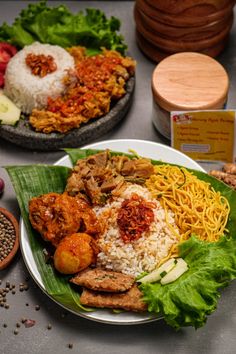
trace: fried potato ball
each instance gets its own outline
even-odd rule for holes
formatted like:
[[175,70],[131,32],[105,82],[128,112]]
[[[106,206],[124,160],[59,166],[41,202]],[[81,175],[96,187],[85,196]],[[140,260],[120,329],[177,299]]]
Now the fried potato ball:
[[92,237],[85,233],[75,233],[61,240],[54,254],[54,265],[57,270],[61,273],[66,274],[74,274],[86,268],[95,261],[95,254],[93,246],[94,241]]

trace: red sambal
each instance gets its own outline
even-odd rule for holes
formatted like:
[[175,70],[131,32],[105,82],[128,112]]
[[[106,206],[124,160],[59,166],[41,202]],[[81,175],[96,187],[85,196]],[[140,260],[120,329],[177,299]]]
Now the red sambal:
[[150,225],[154,220],[154,215],[153,208],[155,208],[155,204],[151,202],[146,201],[145,199],[138,195],[134,193],[130,199],[123,200],[121,207],[118,212],[117,221],[118,226],[120,231],[121,237],[125,243],[127,243],[139,239],[142,235],[142,233],[148,231],[150,227]]

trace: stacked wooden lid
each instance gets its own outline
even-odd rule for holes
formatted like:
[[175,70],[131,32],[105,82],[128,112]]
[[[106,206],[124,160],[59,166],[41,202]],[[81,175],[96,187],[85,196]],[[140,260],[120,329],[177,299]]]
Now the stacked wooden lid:
[[134,15],[136,26],[136,34],[137,42],[140,48],[148,57],[157,62],[171,54],[188,51],[195,52],[199,52],[210,56],[215,57],[222,51],[227,41],[229,33],[233,23],[233,10],[236,0],[141,0],[136,0],[134,10]]

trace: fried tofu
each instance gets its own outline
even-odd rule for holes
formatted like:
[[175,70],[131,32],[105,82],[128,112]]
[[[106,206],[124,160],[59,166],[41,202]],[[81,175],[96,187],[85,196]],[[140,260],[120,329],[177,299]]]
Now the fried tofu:
[[123,309],[129,311],[142,312],[147,310],[147,305],[142,299],[142,293],[136,284],[134,284],[131,289],[127,291],[122,293],[118,293],[98,292],[84,288],[80,298],[81,304],[86,305],[92,307],[102,308]]
[[131,276],[117,272],[106,270],[99,268],[88,268],[78,273],[75,277],[73,277],[70,281],[75,284],[85,287],[92,290],[108,292],[123,292],[129,290],[133,285],[135,280],[133,276]]

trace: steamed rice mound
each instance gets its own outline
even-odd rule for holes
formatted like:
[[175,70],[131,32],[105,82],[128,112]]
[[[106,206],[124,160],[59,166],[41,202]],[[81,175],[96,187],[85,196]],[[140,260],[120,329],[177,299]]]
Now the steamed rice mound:
[[[41,109],[46,107],[48,96],[55,98],[62,94],[65,88],[63,83],[63,79],[69,70],[74,68],[74,58],[64,49],[55,45],[43,44],[36,42],[31,45],[26,46],[15,55],[8,63],[5,75],[5,82],[4,93],[25,113],[31,113],[32,109],[35,108]],[[27,65],[25,61],[27,55],[31,53],[37,55],[50,55],[53,57],[57,67],[56,71],[50,73],[43,77],[37,76],[31,73],[31,69]]]
[[[150,272],[156,268],[162,259],[168,256],[172,246],[178,243],[178,238],[179,232],[174,220],[174,214],[169,210],[166,217],[165,212],[158,201],[154,199],[146,187],[135,184],[130,184],[117,199],[113,200],[102,207],[96,207],[95,211],[97,215],[105,224],[105,232],[99,237],[98,244],[100,251],[97,257],[97,266],[100,267],[136,276],[144,272]],[[141,238],[131,242],[125,243],[120,236],[117,220],[118,211],[124,199],[129,199],[134,192],[138,195],[155,204],[154,213],[154,221],[151,223],[149,231],[143,232]]]

